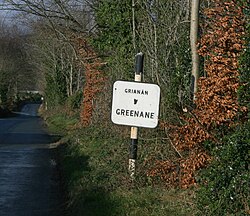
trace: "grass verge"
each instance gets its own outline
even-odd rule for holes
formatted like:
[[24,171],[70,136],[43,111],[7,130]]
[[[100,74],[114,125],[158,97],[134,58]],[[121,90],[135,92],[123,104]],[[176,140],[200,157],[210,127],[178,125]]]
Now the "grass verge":
[[[193,203],[193,198],[194,194],[192,190],[184,190],[171,189],[151,182],[147,177],[143,166],[138,165],[138,174],[134,182],[131,182],[127,171],[128,155],[128,144],[129,140],[115,136],[109,131],[95,127],[81,128],[74,128],[73,126],[76,122],[76,118],[58,113],[58,114],[46,118],[51,131],[64,134],[65,145],[61,149],[61,153],[60,162],[67,195],[68,216],[111,216],[115,215],[124,216],[150,216],[148,215],[157,216],[176,216],[181,215],[186,216],[195,214],[195,206]],[[144,159],[148,157],[147,150],[141,148],[141,156],[138,161],[139,164],[143,164]],[[147,142],[145,140],[142,145],[147,146]],[[155,145],[153,149],[157,149]]]

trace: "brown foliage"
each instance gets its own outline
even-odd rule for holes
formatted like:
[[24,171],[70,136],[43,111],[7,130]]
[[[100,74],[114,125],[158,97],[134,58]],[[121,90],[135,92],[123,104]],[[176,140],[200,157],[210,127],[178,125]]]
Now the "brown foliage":
[[102,87],[105,81],[104,75],[100,69],[103,64],[101,60],[89,45],[86,39],[78,38],[75,39],[75,41],[76,49],[80,57],[80,61],[85,71],[85,80],[83,92],[83,103],[82,103],[80,116],[81,118],[81,122],[83,126],[88,126],[91,122],[91,118],[93,113],[94,107],[94,102],[93,102],[97,95],[102,89]]
[[199,55],[203,56],[205,60],[205,68],[206,76],[200,78],[198,82],[198,93],[196,94],[195,109],[182,116],[185,124],[181,126],[169,127],[166,123],[161,126],[169,131],[176,149],[180,152],[185,152],[185,156],[174,162],[168,161],[157,161],[154,169],[149,171],[148,176],[160,176],[168,184],[178,185],[185,188],[196,184],[195,177],[195,173],[200,169],[207,165],[211,159],[210,155],[202,148],[202,143],[208,139],[219,143],[219,138],[216,137],[216,132],[221,126],[230,127],[235,124],[235,121],[238,117],[239,112],[244,112],[248,109],[245,107],[240,107],[237,100],[237,91],[240,85],[238,75],[239,77],[238,67],[239,69],[238,59],[244,47],[243,37],[245,34],[243,8],[236,4],[235,0],[227,1],[214,0],[213,4],[213,8],[209,8],[204,11],[206,17],[204,26],[205,32],[202,37],[199,44]]

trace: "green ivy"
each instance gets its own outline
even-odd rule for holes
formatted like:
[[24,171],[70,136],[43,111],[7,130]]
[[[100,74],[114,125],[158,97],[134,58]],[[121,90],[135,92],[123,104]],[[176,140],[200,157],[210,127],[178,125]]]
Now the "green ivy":
[[214,160],[209,168],[203,172],[203,176],[201,180],[202,184],[198,194],[198,206],[200,209],[200,215],[216,215],[220,216],[227,215],[246,215],[249,213],[250,201],[250,174],[249,170],[250,154],[250,135],[249,131],[250,125],[250,121],[240,126],[238,126],[233,134],[226,136],[223,140],[223,145],[216,147],[213,153]]
[[105,59],[109,64],[109,69],[110,75],[115,79],[119,77],[121,79],[126,79],[131,78],[131,75],[133,75],[133,59],[134,57],[132,43],[132,37],[131,18],[132,16],[131,1],[127,0],[122,1],[108,0],[100,0],[95,10],[96,18],[96,22],[98,27],[98,31],[95,36],[93,40],[93,45],[97,48],[99,53],[106,57]]
[[54,107],[60,105],[64,103],[67,97],[66,90],[66,81],[64,75],[58,68],[53,71],[47,72],[46,77],[46,86],[45,91],[46,99],[49,108]]

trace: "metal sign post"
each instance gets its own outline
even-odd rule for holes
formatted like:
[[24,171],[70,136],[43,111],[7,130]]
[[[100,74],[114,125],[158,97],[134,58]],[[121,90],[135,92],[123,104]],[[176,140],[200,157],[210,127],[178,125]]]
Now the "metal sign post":
[[136,62],[135,67],[135,78],[134,82],[122,81],[116,81],[113,85],[112,107],[111,118],[112,122],[119,125],[126,125],[131,127],[131,142],[129,148],[129,172],[132,180],[134,180],[135,176],[136,161],[137,157],[138,133],[138,127],[153,128],[157,127],[158,123],[159,108],[160,100],[160,88],[158,85],[149,83],[142,83],[143,65],[143,59],[144,57],[142,53],[138,53],[135,57]]
[[[132,180],[134,180],[135,176],[135,171],[137,155],[138,134],[138,127],[131,127],[131,138],[129,159],[129,172]],[[142,78],[143,68],[143,61],[144,57],[143,53],[137,53],[135,57],[135,82],[141,82]]]

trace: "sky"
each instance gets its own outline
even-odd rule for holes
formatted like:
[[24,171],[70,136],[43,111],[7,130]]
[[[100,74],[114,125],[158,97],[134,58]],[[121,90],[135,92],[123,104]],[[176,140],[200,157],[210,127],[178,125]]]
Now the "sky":
[[[20,15],[18,15],[18,12],[14,11],[12,11],[0,10],[0,25],[8,26],[9,27],[14,27],[21,31],[22,32],[26,33],[24,32],[30,31],[27,29],[29,29],[28,25],[25,24],[25,19],[22,19]],[[1,5],[1,1],[3,0],[0,0],[0,3]]]
[[0,10],[0,16],[1,22],[5,22],[4,23],[9,25],[16,24],[17,21],[18,20],[13,17],[17,14],[15,13],[17,12],[11,11]]

